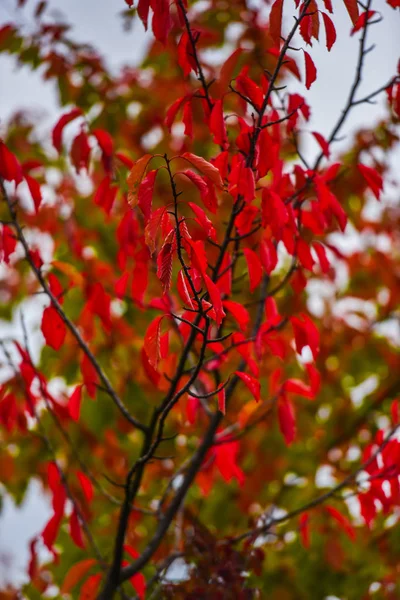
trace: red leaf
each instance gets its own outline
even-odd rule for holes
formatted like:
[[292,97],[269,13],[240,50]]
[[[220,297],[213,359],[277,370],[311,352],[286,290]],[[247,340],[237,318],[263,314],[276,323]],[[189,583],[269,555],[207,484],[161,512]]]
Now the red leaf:
[[311,45],[312,45],[312,43],[311,39],[313,36],[313,22],[312,15],[310,14],[306,14],[301,21],[299,29],[300,34],[306,44]]
[[309,518],[309,514],[307,513],[303,513],[300,517],[299,522],[300,520],[300,525],[299,527],[301,539],[303,545],[307,550],[310,546],[310,541]]
[[44,310],[41,325],[41,330],[44,336],[46,343],[55,350],[59,350],[64,342],[67,330],[66,325],[57,311],[53,306],[49,306]]
[[3,224],[1,233],[0,242],[0,259],[3,260],[7,264],[9,264],[9,259],[10,255],[14,252],[17,244],[17,240],[15,235],[12,229],[8,226]]
[[317,71],[313,61],[311,57],[308,52],[304,51],[305,62],[306,84],[306,89],[310,89],[311,86],[315,81],[317,77]]
[[359,17],[358,1],[356,0],[343,0],[353,25],[355,25]]
[[145,229],[145,241],[148,248],[151,254],[153,254],[156,248],[156,239],[158,231],[160,227],[166,211],[165,207],[160,207],[152,213],[148,222]]
[[236,87],[239,92],[244,96],[249,99],[256,109],[260,110],[263,103],[264,98],[264,94],[261,88],[251,79],[247,76],[245,67],[241,72],[236,79]]
[[362,13],[357,20],[351,32],[351,35],[364,28],[365,28],[368,22],[373,15],[377,12],[373,10],[369,10]]
[[319,242],[313,242],[313,247],[317,255],[318,259],[321,269],[324,274],[328,273],[330,269],[330,264],[328,258],[327,258],[325,249],[323,245]]
[[355,541],[356,535],[354,528],[350,522],[348,518],[343,515],[335,508],[331,506],[325,506],[326,511],[336,520],[343,530],[352,541]]
[[54,273],[50,273],[48,277],[48,280],[49,288],[54,297],[57,299],[60,304],[63,304],[64,300],[63,295],[63,289],[58,279]]
[[250,321],[250,317],[248,312],[246,308],[240,303],[229,300],[224,300],[223,305],[226,310],[231,313],[242,331],[246,331],[248,325]]
[[84,354],[80,364],[80,368],[83,378],[84,384],[86,388],[88,395],[93,399],[95,398],[98,380],[98,375],[96,370],[92,363],[86,354]]
[[184,104],[182,120],[185,126],[184,133],[186,135],[192,139],[193,139],[193,119],[192,106],[190,101]]
[[144,336],[144,349],[148,358],[150,365],[155,369],[157,369],[159,361],[161,357],[160,349],[161,331],[161,322],[165,315],[161,315],[156,317],[151,323],[148,327]]
[[277,149],[273,142],[272,138],[269,133],[267,127],[261,130],[258,141],[258,150],[257,169],[260,177],[264,177],[272,169],[278,158],[278,154]]
[[223,64],[221,68],[219,77],[217,85],[219,90],[221,90],[221,93],[224,93],[232,79],[235,68],[238,62],[238,60],[243,51],[243,49],[239,47],[233,52]]
[[44,545],[51,551],[57,536],[62,519],[63,514],[54,514],[48,522],[45,527],[41,534],[43,541]]
[[225,313],[223,309],[221,297],[219,289],[206,273],[203,273],[203,278],[212,304],[215,311],[215,319],[218,326],[220,326],[223,318],[225,317]]
[[165,117],[164,122],[169,131],[171,131],[171,127],[180,108],[186,103],[190,102],[190,97],[188,94],[177,99],[168,109]]
[[282,230],[287,223],[289,219],[287,208],[280,197],[277,193],[266,188],[263,189],[262,196],[262,223],[263,227],[270,227],[275,237],[280,238]]
[[243,472],[237,464],[237,456],[239,449],[239,443],[235,441],[233,442],[228,442],[217,446],[214,450],[216,465],[225,481],[229,482],[235,477],[240,485],[244,485],[245,477]]
[[63,115],[57,122],[54,128],[53,127],[52,138],[53,144],[57,151],[61,153],[62,139],[62,135],[64,127],[69,123],[78,117],[82,115],[82,110],[79,108],[74,108],[69,112]]
[[151,4],[153,11],[152,28],[155,38],[163,44],[165,45],[166,43],[169,32],[172,26],[172,23],[170,15],[170,5],[169,0],[156,0],[156,2],[153,0]]
[[326,44],[328,51],[330,51],[336,40],[336,30],[334,25],[331,19],[326,13],[322,12],[326,36]]
[[195,61],[192,55],[193,54],[192,45],[188,34],[186,30],[185,30],[182,35],[178,44],[178,63],[181,67],[183,71],[184,76],[187,77],[193,69],[197,73],[197,66]]
[[88,137],[85,131],[81,129],[81,131],[74,139],[71,148],[70,155],[72,163],[76,170],[78,174],[81,169],[88,169],[91,149],[88,141]]
[[[146,581],[143,574],[139,573],[130,578],[130,581],[140,599],[141,600],[145,600],[146,586]],[[139,556],[138,552],[131,547],[132,546],[125,545],[124,550],[129,553],[132,558],[135,559]]]
[[216,241],[216,232],[214,227],[211,221],[207,216],[203,209],[191,202],[187,203],[195,214],[197,218],[196,220],[199,224],[204,230],[207,236],[212,240]]
[[95,575],[91,575],[85,582],[82,586],[80,591],[79,600],[95,600],[100,584],[102,578],[102,574],[97,574]]
[[84,473],[80,471],[77,472],[77,477],[79,481],[84,495],[87,501],[90,502],[92,501],[94,494],[93,485],[91,481],[88,476]]
[[294,332],[296,346],[296,350],[300,355],[304,346],[309,346],[312,352],[315,361],[319,352],[319,332],[317,328],[310,318],[306,315],[302,313],[301,318],[293,317],[290,318]]
[[[165,294],[170,288],[171,282],[173,259],[174,237],[168,236],[167,240],[164,243],[157,257],[157,275],[163,286],[163,290]],[[168,241],[169,238],[172,241]]]
[[135,162],[128,176],[127,180],[129,192],[128,195],[128,201],[132,208],[136,207],[138,203],[138,196],[140,185],[145,174],[147,168],[152,158],[152,154],[145,154],[139,159]]
[[271,8],[269,20],[269,32],[273,40],[275,45],[279,48],[280,47],[281,39],[282,16],[283,6],[283,0],[275,0],[275,1]]
[[303,267],[311,272],[315,263],[313,258],[308,244],[300,237],[297,242],[297,255],[300,262]]
[[114,289],[115,291],[116,296],[121,299],[125,296],[129,277],[130,274],[129,271],[125,271],[120,278],[116,281]]
[[194,305],[192,301],[191,296],[189,285],[187,284],[185,275],[183,270],[181,270],[178,275],[177,282],[177,286],[178,292],[180,296],[183,301],[188,307],[193,309]]
[[17,159],[14,154],[10,151],[4,143],[0,139],[0,176],[7,181],[15,181],[17,186],[22,180],[22,170],[20,165]]
[[224,150],[227,145],[227,135],[224,117],[223,114],[223,107],[222,100],[217,100],[214,105],[211,112],[209,123],[210,130],[213,135],[213,143],[220,145]]
[[95,204],[99,206],[109,215],[112,209],[116,196],[118,189],[117,185],[113,187],[111,177],[107,175],[101,182],[94,195],[94,200]]
[[193,154],[189,152],[186,152],[181,155],[181,157],[189,162],[204,175],[210,179],[217,187],[222,188],[223,184],[219,170],[213,165],[207,161],[203,158]]
[[243,251],[247,262],[248,270],[250,281],[250,290],[251,294],[260,283],[262,276],[262,266],[259,258],[256,253],[252,250],[248,248],[244,248]]
[[112,156],[113,152],[113,140],[110,134],[106,131],[102,129],[96,129],[91,132],[96,139],[104,155],[108,158]]
[[289,379],[283,384],[282,389],[285,392],[289,392],[297,394],[306,398],[314,399],[315,395],[313,391],[310,386],[306,385],[303,381],[297,379],[291,378],[293,379]]
[[81,403],[82,399],[82,385],[78,385],[74,390],[68,401],[68,410],[71,417],[74,421],[79,421]]
[[38,539],[36,536],[30,543],[29,545],[30,549],[30,558],[28,566],[28,574],[30,579],[32,580],[36,577],[38,568],[38,564],[36,546]]
[[274,270],[277,264],[278,260],[276,249],[272,241],[268,239],[269,240],[263,240],[260,245],[260,257],[262,265],[265,271],[268,275]]
[[289,445],[294,441],[296,433],[296,427],[295,416],[293,406],[289,400],[285,396],[280,396],[278,403],[278,414],[279,424],[281,432],[284,437],[286,444]]
[[320,133],[316,132],[312,132],[312,136],[313,135],[320,146],[322,150],[323,155],[327,157],[328,159],[330,156],[330,150],[329,145],[326,139]]
[[25,179],[32,197],[34,203],[36,215],[38,212],[39,208],[42,201],[41,187],[39,183],[34,178],[29,175],[25,175]]
[[70,523],[69,521],[70,529],[70,534],[72,539],[77,546],[83,549],[85,548],[80,521],[75,507],[70,517]]
[[146,225],[148,221],[149,221],[152,209],[152,200],[155,182],[156,177],[158,170],[151,170],[147,174],[141,182],[139,186],[138,197],[138,205],[142,212],[144,216]]
[[380,199],[380,195],[383,188],[383,181],[382,177],[376,170],[372,168],[362,164],[358,164],[358,168],[371,190],[377,199],[378,200]]
[[137,12],[146,30],[147,30],[148,22],[148,16],[150,4],[150,0],[139,0],[137,8]]
[[67,573],[64,580],[60,590],[61,594],[71,593],[71,591],[81,580],[90,568],[96,564],[96,560],[91,558],[85,559],[74,564],[72,566]]
[[260,400],[261,385],[259,381],[255,378],[251,376],[246,373],[239,371],[235,371],[235,373],[245,384],[254,397],[257,402]]

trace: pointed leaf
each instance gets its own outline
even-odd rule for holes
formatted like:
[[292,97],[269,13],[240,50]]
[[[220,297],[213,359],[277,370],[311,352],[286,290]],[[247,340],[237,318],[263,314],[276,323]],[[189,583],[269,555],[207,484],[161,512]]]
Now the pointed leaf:
[[53,306],[49,306],[44,310],[41,325],[41,330],[44,336],[47,345],[51,346],[55,350],[59,350],[64,342],[67,330],[66,325],[57,311]]
[[193,154],[189,152],[186,152],[180,156],[189,162],[198,170],[204,175],[208,177],[217,187],[222,188],[223,184],[219,170],[213,165],[203,158],[199,156]]
[[82,560],[76,563],[70,568],[65,577],[62,585],[60,589],[60,594],[66,594],[70,593],[73,588],[80,582],[92,566],[97,565],[97,560],[90,558]]
[[248,270],[250,281],[250,291],[252,294],[256,287],[260,284],[262,276],[262,266],[259,258],[257,254],[252,250],[248,248],[244,248],[243,250],[247,263]]
[[239,371],[235,371],[235,373],[245,384],[257,402],[260,400],[261,384],[256,378],[251,376],[246,373]]
[[152,154],[146,154],[136,161],[133,166],[128,176],[127,181],[129,190],[128,197],[128,201],[133,208],[137,206],[138,200],[139,187],[145,174],[145,172],[149,163],[152,158]]
[[314,63],[309,53],[305,51],[304,50],[305,63],[306,85],[306,89],[310,89],[311,86],[315,81],[317,77],[317,71]]
[[53,127],[52,138],[53,144],[59,153],[61,152],[62,140],[62,135],[64,127],[75,119],[83,114],[80,108],[76,107],[69,112],[63,115],[57,122],[54,128]]

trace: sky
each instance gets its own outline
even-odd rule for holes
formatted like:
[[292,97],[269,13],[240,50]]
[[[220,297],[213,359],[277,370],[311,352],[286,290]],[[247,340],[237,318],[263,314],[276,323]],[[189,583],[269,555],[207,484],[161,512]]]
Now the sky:
[[[72,24],[74,38],[79,41],[92,43],[103,55],[110,67],[117,69],[124,64],[139,64],[145,54],[150,33],[145,34],[142,24],[136,20],[132,32],[124,33],[122,26],[121,12],[125,9],[124,0],[48,0],[48,15],[64,14],[68,22]],[[335,12],[334,20],[338,34],[338,39],[331,53],[327,52],[323,36],[320,44],[316,43],[310,51],[318,70],[318,79],[306,95],[312,110],[310,128],[328,136],[341,110],[345,104],[354,75],[359,39],[358,35],[350,36],[351,24],[341,0],[334,0]],[[13,579],[22,575],[28,559],[27,542],[42,529],[49,516],[48,500],[43,497],[39,486],[33,483],[22,506],[17,508],[7,495],[0,518],[0,583],[5,577]],[[0,57],[0,129],[16,109],[26,108],[33,109],[44,115],[43,125],[49,133],[59,114],[56,91],[53,84],[41,80],[39,71],[31,73],[27,67],[18,68],[13,57],[3,54]],[[372,29],[370,41],[377,45],[367,58],[365,75],[360,92],[362,97],[385,84],[395,71],[400,51],[400,12],[392,9],[382,0],[375,0],[373,8],[379,8],[384,20]],[[342,150],[349,142],[354,131],[361,126],[370,126],[384,114],[382,96],[374,106],[368,105],[358,107],[353,111],[343,132],[347,135],[336,147],[337,151]],[[35,1],[27,0],[24,10],[14,8],[17,0],[0,0],[0,26],[8,22],[22,23],[29,31]],[[317,152],[318,148],[311,137],[307,152],[310,158]],[[304,85],[294,84],[290,90],[305,94]],[[287,13],[284,20],[284,29],[288,30],[292,23]],[[5,555],[12,555],[12,562],[2,567]],[[32,311],[28,312],[32,318],[31,329],[35,329],[35,320]],[[1,334],[5,335],[5,325],[0,322]],[[262,0],[248,0],[252,4],[260,4]],[[293,0],[284,3],[292,10]],[[7,327],[7,333],[13,328],[15,324]],[[36,328],[39,323],[36,315]]]

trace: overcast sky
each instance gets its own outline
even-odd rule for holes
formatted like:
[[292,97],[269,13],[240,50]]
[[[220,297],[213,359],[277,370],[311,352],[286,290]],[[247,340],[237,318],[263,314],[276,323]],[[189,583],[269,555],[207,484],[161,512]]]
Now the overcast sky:
[[[316,42],[310,51],[318,69],[318,79],[308,93],[303,85],[295,83],[291,89],[305,95],[312,109],[312,121],[310,129],[328,135],[346,101],[353,78],[357,56],[359,35],[350,38],[351,23],[341,0],[334,0],[335,12],[334,20],[338,34],[338,39],[331,53],[326,52],[323,33],[320,45]],[[67,21],[73,25],[75,40],[92,43],[103,55],[110,66],[117,68],[123,64],[139,64],[146,51],[146,36],[141,23],[136,22],[133,32],[125,34],[122,29],[121,11],[125,8],[124,0],[48,0],[49,13],[65,14]],[[0,58],[0,128],[17,108],[36,109],[47,114],[46,125],[50,129],[57,117],[58,112],[56,91],[52,83],[40,81],[40,72],[31,73],[27,67],[17,68],[14,58],[4,54]],[[14,557],[14,568],[7,567],[3,574],[14,577],[16,572],[22,573],[28,557],[26,543],[34,534],[42,529],[48,517],[48,507],[41,497],[39,488],[34,485],[22,509],[16,510],[11,499],[7,499],[0,523],[0,565],[3,553],[12,553]],[[361,94],[365,95],[385,84],[395,71],[400,52],[400,12],[392,9],[382,0],[374,0],[373,7],[382,11],[383,21],[372,29],[369,38],[377,47],[367,58]],[[26,9],[15,9],[16,0],[0,0],[0,26],[10,21],[21,23],[28,29],[31,22],[31,11],[37,2],[33,0],[27,0]],[[348,134],[360,126],[368,126],[375,122],[383,115],[383,96],[375,106],[361,106],[354,110],[343,132]],[[293,7],[293,0],[285,3],[291,13]],[[286,30],[291,24],[290,14],[285,20]],[[309,152],[317,151],[311,139]],[[340,146],[349,143],[349,137]]]

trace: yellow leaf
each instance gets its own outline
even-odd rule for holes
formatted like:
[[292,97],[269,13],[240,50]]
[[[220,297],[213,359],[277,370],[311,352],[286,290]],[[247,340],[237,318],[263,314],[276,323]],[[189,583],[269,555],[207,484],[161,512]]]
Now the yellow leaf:
[[63,261],[53,260],[52,265],[68,277],[70,282],[80,287],[84,284],[84,279],[83,277],[74,266],[68,263],[62,262]]

